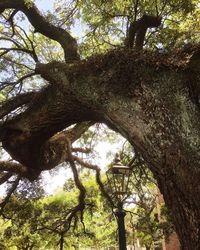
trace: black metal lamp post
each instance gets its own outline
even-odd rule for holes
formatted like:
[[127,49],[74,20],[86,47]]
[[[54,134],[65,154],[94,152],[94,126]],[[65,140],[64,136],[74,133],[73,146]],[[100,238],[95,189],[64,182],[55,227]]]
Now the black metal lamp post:
[[115,164],[106,172],[108,181],[111,189],[117,202],[117,207],[115,211],[115,214],[117,218],[118,228],[119,246],[119,250],[126,250],[126,234],[125,229],[124,218],[126,214],[124,210],[123,209],[123,204],[128,194],[128,187],[130,172],[130,168],[121,164],[119,159],[117,159]]

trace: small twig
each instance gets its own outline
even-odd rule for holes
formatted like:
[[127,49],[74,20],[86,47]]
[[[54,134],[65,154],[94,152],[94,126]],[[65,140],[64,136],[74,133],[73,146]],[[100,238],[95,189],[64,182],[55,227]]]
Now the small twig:
[[91,151],[91,148],[83,148],[77,147],[73,147],[72,150],[72,152],[76,152],[88,154],[91,153],[92,149]]
[[5,89],[5,86],[15,86],[19,84],[23,84],[23,82],[24,80],[33,76],[37,75],[37,73],[33,72],[35,73],[32,73],[25,75],[16,81],[15,82],[3,81],[5,82],[0,82],[0,89],[1,91],[4,87]]
[[0,48],[0,50],[4,50],[5,51],[1,53],[0,56],[1,57],[11,51],[15,51],[27,53],[31,55],[32,56],[33,56],[33,52],[31,50],[24,48]]

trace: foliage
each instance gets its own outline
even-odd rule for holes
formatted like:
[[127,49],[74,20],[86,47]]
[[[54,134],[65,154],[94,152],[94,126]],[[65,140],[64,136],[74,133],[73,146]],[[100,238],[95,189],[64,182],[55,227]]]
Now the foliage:
[[[11,249],[15,246],[18,249],[57,249],[60,242],[61,234],[66,225],[66,218],[67,211],[74,208],[76,204],[78,196],[78,192],[72,179],[69,179],[64,186],[64,190],[50,196],[42,197],[40,195],[36,198],[25,197],[22,193],[16,193],[6,206],[4,211],[4,219],[0,219],[3,226],[0,232],[1,236],[1,241],[5,248]],[[83,221],[82,221],[78,214],[72,221],[69,230],[64,233],[64,244],[67,249],[71,249],[76,246],[82,248],[91,246],[96,248],[100,247],[113,246],[117,243],[117,226],[112,211],[105,198],[100,194],[98,186],[93,175],[87,171],[81,174],[82,181],[87,191],[86,204]],[[128,233],[128,242],[133,243],[136,239],[140,239],[141,244],[146,245],[160,240],[163,236],[163,222],[161,223],[155,218],[157,213],[155,198],[155,186],[149,183],[151,192],[146,190],[145,186],[134,183],[136,179],[131,177],[132,185],[132,191],[135,190],[128,200],[125,206],[127,211],[126,221],[126,225]],[[140,190],[140,195],[138,191],[142,186],[144,190]],[[171,226],[166,221],[165,226]]]
[[[84,23],[85,29],[85,36],[81,44],[81,51],[83,55],[88,56],[95,53],[99,53],[115,47],[123,46],[127,35],[127,30],[131,22],[134,22],[139,19],[145,14],[157,16],[162,16],[162,25],[157,29],[150,29],[146,38],[146,47],[157,49],[171,50],[175,47],[178,47],[183,44],[188,43],[188,39],[191,41],[198,41],[198,22],[194,21],[200,16],[198,15],[199,9],[197,8],[198,0],[184,0],[176,1],[172,0],[168,1],[154,1],[156,0],[148,1],[143,0],[137,1],[132,1],[128,0],[124,1],[119,0],[117,1],[97,1],[91,0],[89,1],[77,1],[76,12],[75,18],[77,17]],[[191,25],[192,29],[187,27]]]
[[[38,199],[27,199],[23,197],[14,196],[6,206],[4,217],[8,219],[0,220],[6,222],[6,223],[1,232],[3,242],[5,242],[6,247],[16,246],[20,249],[27,249],[31,246],[35,249],[56,249],[59,244],[60,234],[66,222],[66,214],[69,209],[73,209],[75,205],[78,194],[76,189],[71,188],[71,180],[68,180],[65,186],[66,191],[63,191],[51,196]],[[112,244],[116,237],[111,237],[115,232],[115,222],[109,219],[111,215],[109,209],[103,209],[103,207],[96,183],[94,179],[90,177],[87,181],[85,180],[88,193],[86,200],[86,206],[83,223],[76,216],[71,224],[71,228],[65,233],[65,245],[69,250],[75,245],[82,247],[85,247],[91,245],[100,245],[104,246]],[[101,222],[103,221],[108,221],[107,224]],[[66,189],[70,186],[70,190]]]

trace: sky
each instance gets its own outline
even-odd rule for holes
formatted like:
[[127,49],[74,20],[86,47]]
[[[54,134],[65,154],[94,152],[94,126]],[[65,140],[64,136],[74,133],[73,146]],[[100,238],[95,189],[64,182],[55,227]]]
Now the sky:
[[52,10],[53,9],[54,1],[50,0],[36,0],[35,3],[39,9],[46,10]]

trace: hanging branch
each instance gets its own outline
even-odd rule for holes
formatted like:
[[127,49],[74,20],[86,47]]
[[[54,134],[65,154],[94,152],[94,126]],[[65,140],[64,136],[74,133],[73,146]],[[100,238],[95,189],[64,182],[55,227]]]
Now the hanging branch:
[[82,224],[84,224],[83,219],[83,213],[85,206],[85,202],[86,190],[81,181],[79,177],[77,169],[72,155],[71,143],[69,139],[68,142],[68,160],[70,164],[74,177],[75,184],[76,186],[79,190],[78,205],[74,208],[72,209],[70,214],[68,213],[69,216],[68,217],[66,221],[67,223],[66,227],[64,228],[64,232],[66,232],[69,230],[72,220],[77,214],[79,211],[80,213],[80,219]]
[[104,197],[105,197],[112,207],[114,207],[114,204],[111,198],[107,192],[106,191],[104,185],[101,180],[101,176],[100,174],[101,168],[96,165],[91,164],[84,161],[78,157],[77,156],[73,156],[74,161],[78,162],[80,165],[89,169],[97,171],[96,172],[96,181],[99,186],[101,192]]

